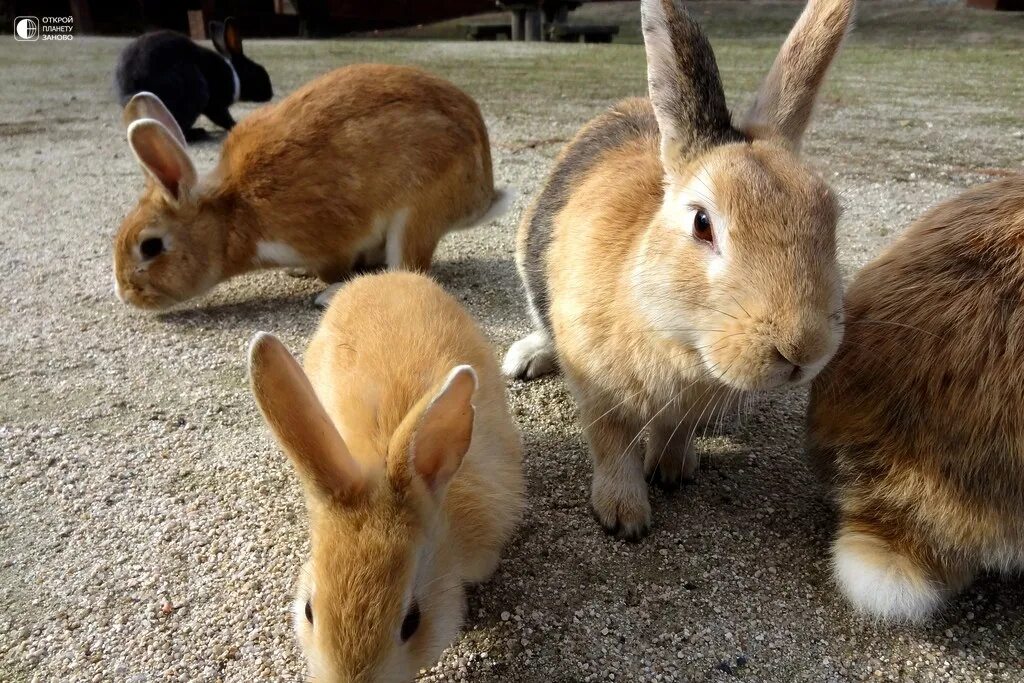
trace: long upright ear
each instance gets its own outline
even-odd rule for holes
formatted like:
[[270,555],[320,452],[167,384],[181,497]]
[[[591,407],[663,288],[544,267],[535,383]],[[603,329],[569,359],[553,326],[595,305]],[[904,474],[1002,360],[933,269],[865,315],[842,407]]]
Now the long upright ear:
[[472,402],[477,386],[477,374],[470,365],[462,365],[454,368],[440,385],[417,416],[410,415],[415,421],[409,444],[408,455],[415,471],[432,492],[442,491],[458,470],[471,444],[475,412]]
[[209,22],[208,27],[209,36],[217,52],[226,57],[230,57],[230,53],[227,48],[225,40],[225,26],[223,22],[213,20]]
[[744,118],[740,128],[753,137],[772,137],[781,139],[794,150],[799,150],[803,134],[810,120],[816,99],[827,72],[849,28],[854,12],[855,0],[810,0],[781,48],[772,67],[761,86],[751,108]]
[[193,164],[183,146],[164,125],[154,119],[142,119],[133,122],[128,128],[127,135],[130,147],[143,169],[163,188],[169,199],[179,204],[189,196],[196,183],[197,175]]
[[159,97],[150,92],[142,91],[133,96],[131,100],[127,103],[122,114],[122,122],[126,129],[134,122],[143,119],[150,119],[158,121],[167,128],[183,147],[186,145],[186,139],[178,123]]
[[230,52],[234,55],[243,55],[243,50],[241,32],[236,21],[233,17],[228,17],[225,22],[225,41]]
[[275,336],[259,331],[252,339],[249,349],[249,374],[252,391],[265,420],[309,491],[345,500],[361,491],[365,483],[365,477],[321,403],[302,368],[283,344]]
[[211,22],[210,31],[211,37],[218,52],[227,57],[237,56],[243,54],[241,34],[236,21],[233,17],[228,17],[222,25],[220,22]]
[[731,130],[730,118],[714,54],[704,33],[676,0],[641,0],[641,19],[647,60],[649,93],[661,134],[661,158],[667,172],[678,170],[695,154],[721,141]]

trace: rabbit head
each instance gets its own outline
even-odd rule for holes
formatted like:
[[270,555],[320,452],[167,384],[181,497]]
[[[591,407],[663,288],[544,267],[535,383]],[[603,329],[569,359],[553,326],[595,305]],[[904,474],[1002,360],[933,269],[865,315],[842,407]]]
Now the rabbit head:
[[247,57],[243,52],[241,34],[234,19],[229,17],[223,23],[215,21],[210,22],[210,35],[217,52],[229,61],[237,74],[239,83],[239,101],[266,102],[273,98],[273,91],[269,75],[263,67]]
[[436,662],[443,648],[458,636],[465,597],[452,550],[435,542],[446,524],[442,506],[449,482],[459,469],[471,442],[474,414],[472,399],[477,385],[476,374],[470,366],[457,366],[409,411],[394,434],[374,437],[346,433],[344,438],[324,407],[302,368],[276,338],[260,332],[250,346],[249,370],[255,398],[269,426],[291,462],[305,489],[311,538],[311,555],[301,575],[294,605],[294,626],[313,678],[326,681],[410,681],[420,669]]
[[122,222],[114,242],[114,271],[115,290],[119,298],[126,303],[143,309],[163,309],[207,291],[220,280],[224,248],[225,211],[221,199],[213,195],[200,196],[196,170],[185,149],[185,137],[171,114],[155,95],[144,92],[136,95],[126,106],[124,114],[129,146],[146,174],[146,188],[137,205]]
[[801,136],[808,123],[817,92],[847,30],[854,0],[811,0],[783,46],[750,111],[737,128],[732,125],[713,52],[704,34],[676,0],[643,0],[642,25],[648,64],[649,92],[660,134],[660,153],[665,175],[663,199],[644,234],[630,277],[646,320],[655,330],[699,352],[704,368],[721,382],[738,389],[751,390],[805,382],[814,377],[836,350],[842,335],[841,282],[836,260],[835,231],[840,211],[831,189],[798,157]]

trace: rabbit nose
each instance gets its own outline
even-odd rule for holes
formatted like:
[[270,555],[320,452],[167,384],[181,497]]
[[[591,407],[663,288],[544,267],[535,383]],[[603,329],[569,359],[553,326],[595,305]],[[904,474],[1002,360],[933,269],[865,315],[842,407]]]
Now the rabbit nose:
[[790,340],[777,340],[774,345],[778,361],[792,365],[794,369],[792,379],[797,379],[802,368],[814,365],[821,360],[827,351],[828,330],[814,324],[804,328]]
[[785,352],[781,346],[777,344],[775,346],[775,360],[780,364],[787,364],[792,366],[792,370],[790,376],[790,380],[794,379],[794,376],[798,376],[801,369],[801,363],[794,360],[795,354],[792,353],[792,349],[787,348]]

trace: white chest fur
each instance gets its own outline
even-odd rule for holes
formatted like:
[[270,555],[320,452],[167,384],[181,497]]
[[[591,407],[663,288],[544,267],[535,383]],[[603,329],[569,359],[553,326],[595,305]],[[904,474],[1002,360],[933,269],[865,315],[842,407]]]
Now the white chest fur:
[[240,80],[236,70],[230,60],[226,58],[224,58],[231,71],[233,82],[233,103],[237,103],[240,98]]
[[270,266],[291,267],[300,267],[305,265],[305,260],[294,248],[287,244],[281,242],[269,241],[262,241],[257,244],[256,253],[256,258],[259,263]]

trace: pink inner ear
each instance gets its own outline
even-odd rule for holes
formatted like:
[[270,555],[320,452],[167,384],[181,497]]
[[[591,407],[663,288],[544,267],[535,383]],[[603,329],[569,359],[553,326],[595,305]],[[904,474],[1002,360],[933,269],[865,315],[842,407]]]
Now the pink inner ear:
[[157,152],[156,156],[150,166],[151,172],[156,176],[158,181],[162,184],[175,199],[180,199],[180,186],[182,174],[180,168],[173,157]]
[[228,24],[225,28],[224,36],[226,45],[233,54],[241,53],[241,43],[240,36],[236,27],[232,24]]
[[166,190],[173,199],[177,200],[181,199],[182,182],[185,174],[181,154],[173,137],[162,125],[154,121],[148,121],[140,125],[135,123],[130,131],[131,144],[138,158],[146,169]]
[[412,441],[412,456],[416,470],[431,490],[435,491],[446,484],[457,472],[470,446],[475,412],[472,401],[476,386],[476,376],[471,368],[465,366],[456,370],[448,377],[445,385],[428,406],[421,417]]

